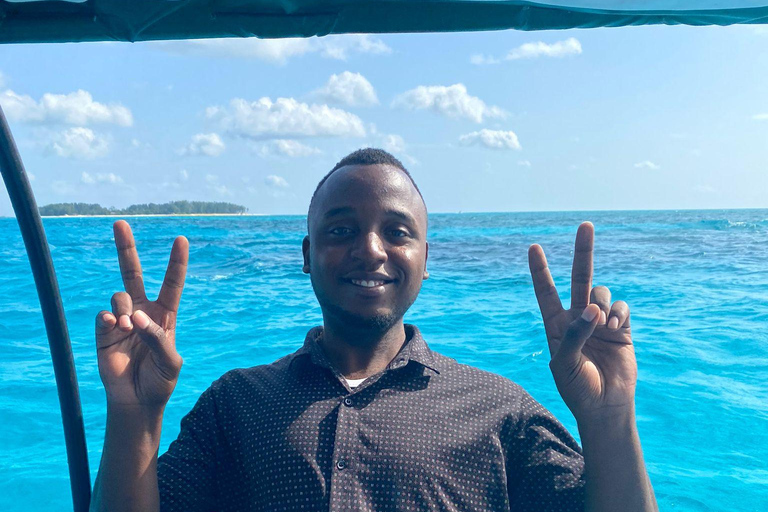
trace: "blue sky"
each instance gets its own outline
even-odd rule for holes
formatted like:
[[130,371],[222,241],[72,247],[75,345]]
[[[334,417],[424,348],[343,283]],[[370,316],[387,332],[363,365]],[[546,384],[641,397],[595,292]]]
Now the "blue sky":
[[[346,153],[363,146],[385,147],[399,157],[413,173],[432,212],[716,208],[768,208],[768,27],[674,27],[660,26],[568,31],[334,36],[301,40],[241,40],[0,46],[0,96],[40,204],[75,201],[114,206],[185,199],[230,201],[247,206],[251,213],[286,214],[304,213],[317,181]],[[7,196],[0,193],[0,216],[13,215]]]

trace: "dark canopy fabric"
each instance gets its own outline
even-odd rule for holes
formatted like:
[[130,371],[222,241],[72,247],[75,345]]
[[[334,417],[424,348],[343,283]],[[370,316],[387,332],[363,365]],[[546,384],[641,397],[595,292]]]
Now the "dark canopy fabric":
[[248,36],[268,38],[317,36],[335,33],[373,33],[495,30],[504,29],[537,30],[656,24],[723,25],[742,23],[768,23],[768,0],[562,0],[543,3],[514,0],[84,0],[12,1],[0,0],[0,43],[103,41],[130,41]]

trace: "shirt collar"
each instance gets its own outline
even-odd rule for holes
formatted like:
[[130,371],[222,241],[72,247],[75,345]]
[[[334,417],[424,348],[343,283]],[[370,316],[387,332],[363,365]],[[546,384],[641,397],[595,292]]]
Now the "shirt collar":
[[[433,352],[428,347],[419,330],[415,325],[405,324],[406,343],[386,369],[393,370],[406,366],[409,362],[413,361],[426,367],[438,374],[440,373]],[[309,330],[305,338],[304,345],[294,353],[290,364],[301,358],[308,358],[314,364],[321,367],[333,369],[318,342],[323,332],[323,326],[318,326]]]

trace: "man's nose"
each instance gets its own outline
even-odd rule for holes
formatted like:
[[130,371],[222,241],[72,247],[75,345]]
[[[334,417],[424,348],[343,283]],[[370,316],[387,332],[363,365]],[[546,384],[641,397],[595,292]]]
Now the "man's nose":
[[377,269],[383,262],[387,260],[387,254],[382,240],[377,233],[373,233],[362,234],[358,237],[352,251],[352,256],[357,259],[362,260],[365,264],[367,268]]

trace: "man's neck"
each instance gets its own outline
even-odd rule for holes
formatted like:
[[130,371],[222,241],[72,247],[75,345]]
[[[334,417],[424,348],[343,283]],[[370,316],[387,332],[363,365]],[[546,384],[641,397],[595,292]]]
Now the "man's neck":
[[353,379],[365,378],[376,374],[385,369],[398,353],[406,340],[404,325],[401,320],[385,331],[378,331],[370,329],[352,329],[342,326],[337,326],[330,322],[325,322],[323,334],[320,345],[329,361],[345,377]]

